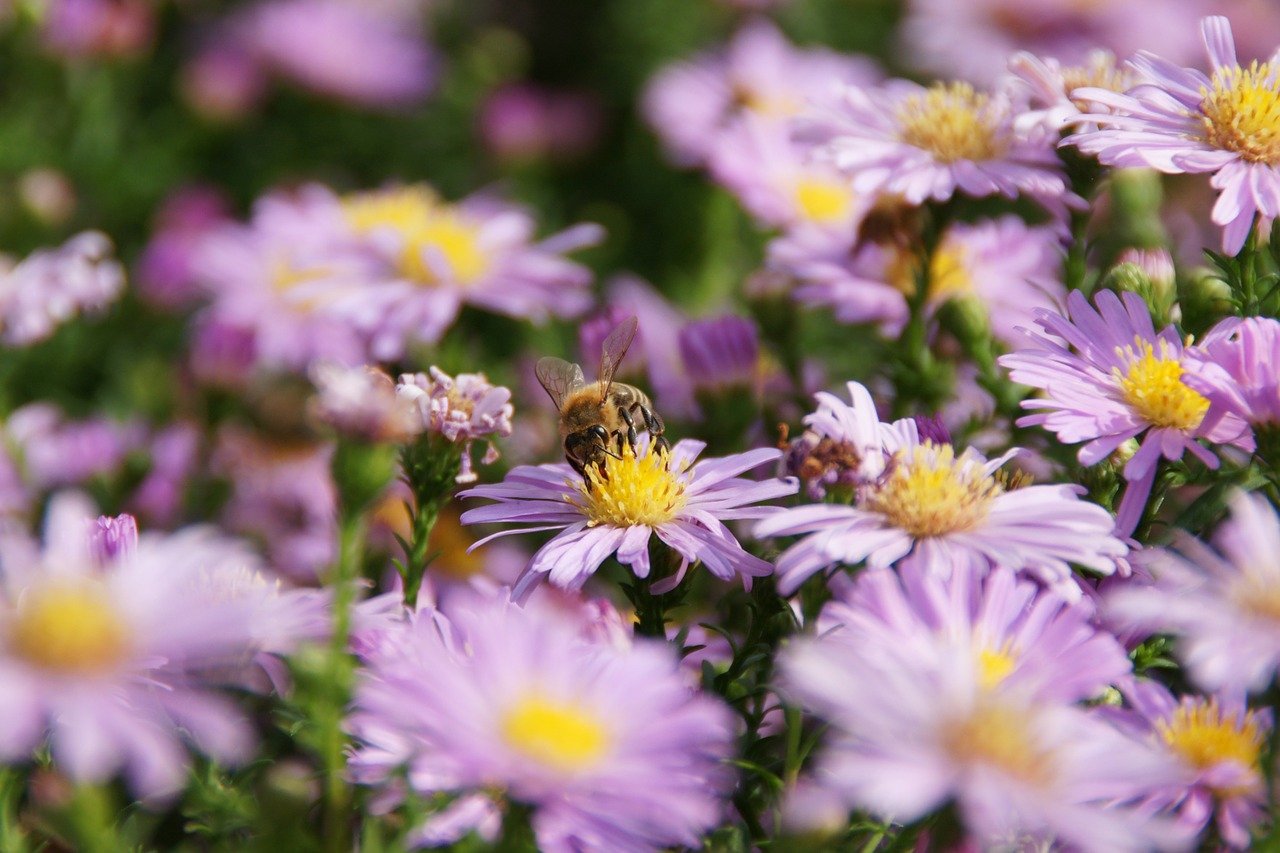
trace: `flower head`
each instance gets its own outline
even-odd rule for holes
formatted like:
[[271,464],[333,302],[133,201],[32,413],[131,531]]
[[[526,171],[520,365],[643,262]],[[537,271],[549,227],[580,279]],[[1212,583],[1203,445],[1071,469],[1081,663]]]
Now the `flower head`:
[[313,418],[332,427],[342,434],[377,441],[405,441],[423,429],[413,401],[397,393],[396,385],[388,374],[371,366],[349,368],[335,362],[321,361],[313,364],[309,372],[318,393],[308,402],[308,410]]
[[844,414],[850,424],[862,420],[860,459],[867,459],[864,472],[880,471],[861,485],[852,504],[818,504],[789,508],[755,525],[756,536],[804,535],[804,539],[788,548],[778,559],[779,590],[788,595],[814,574],[839,564],[853,566],[865,561],[871,569],[905,564],[945,574],[962,565],[982,571],[997,566],[1029,571],[1070,599],[1081,596],[1069,566],[1074,563],[1107,575],[1115,570],[1115,559],[1128,550],[1112,533],[1113,521],[1105,509],[1080,499],[1076,488],[1064,485],[1011,486],[999,476],[999,468],[1018,451],[989,461],[971,447],[958,454],[952,445],[921,441],[915,421],[899,421],[891,425],[876,423],[880,445],[869,442],[870,396],[862,392]]
[[1280,215],[1280,78],[1273,62],[1239,65],[1229,20],[1214,16],[1201,21],[1201,31],[1211,67],[1210,74],[1179,66],[1147,52],[1139,52],[1129,62],[1148,82],[1121,94],[1101,88],[1077,89],[1072,96],[1101,104],[1107,111],[1088,113],[1082,117],[1100,126],[1097,130],[1082,132],[1064,140],[1109,166],[1148,166],[1166,173],[1212,173],[1211,185],[1221,192],[1211,214],[1212,221],[1223,228],[1223,251],[1233,255],[1242,248],[1257,215],[1271,220]]
[[725,581],[741,574],[745,581],[772,573],[773,565],[746,552],[722,522],[733,519],[766,517],[778,508],[751,504],[796,492],[796,482],[775,479],[752,482],[737,476],[781,456],[776,449],[764,448],[720,458],[694,461],[706,444],[685,438],[665,453],[657,451],[643,438],[635,451],[625,446],[619,457],[587,470],[587,481],[563,463],[516,467],[501,484],[472,488],[459,496],[490,498],[498,503],[469,510],[461,518],[467,524],[513,521],[532,526],[492,535],[499,536],[528,531],[555,530],[561,531],[534,554],[514,592],[520,598],[546,575],[555,586],[577,590],[611,553],[642,579],[650,575],[649,541],[655,535],[682,557],[678,574],[664,580],[659,589],[673,587],[684,575],[689,565],[699,561],[715,576]]
[[[585,851],[647,853],[672,846],[698,846],[700,835],[718,819],[728,777],[720,761],[729,754],[733,736],[727,709],[691,690],[668,647],[643,641],[622,645],[590,637],[581,621],[533,601],[524,610],[495,595],[451,608],[448,618],[431,611],[419,612],[365,646],[366,674],[357,688],[350,729],[361,742],[350,763],[357,780],[368,783],[391,782],[398,766],[408,765],[408,783],[419,792],[482,793],[496,789],[534,808],[532,821],[539,849],[555,853]],[[487,810],[480,807],[470,819],[482,822]]]
[[[507,436],[511,434],[514,409],[510,403],[511,391],[505,387],[492,385],[483,374],[460,374],[453,378],[433,366],[428,374],[403,374],[394,389],[398,398],[408,404],[416,415],[413,431],[440,434],[446,441],[463,445],[461,469],[456,479],[459,484],[476,480],[472,465],[469,446],[474,440],[492,435]],[[488,449],[482,461],[488,464],[498,459],[498,450],[488,439]]]
[[57,249],[39,251],[16,263],[6,258],[0,266],[0,340],[7,346],[24,346],[49,338],[57,328],[79,312],[100,311],[117,299],[124,290],[124,270],[111,256],[112,245],[105,235],[90,231],[78,235]]
[[1205,422],[1214,423],[1224,417],[1243,420],[1255,428],[1280,426],[1280,379],[1273,368],[1280,358],[1280,322],[1267,316],[1225,319],[1207,333],[1201,344],[1188,352],[1195,365],[1183,381],[1202,396],[1210,403]]
[[1018,426],[1042,425],[1065,443],[1085,442],[1078,455],[1082,465],[1097,464],[1131,438],[1143,437],[1140,448],[1125,464],[1124,476],[1129,482],[1118,512],[1118,528],[1127,534],[1135,529],[1151,490],[1159,459],[1179,460],[1188,451],[1211,468],[1217,468],[1219,459],[1196,439],[1252,446],[1247,428],[1238,417],[1228,416],[1214,422],[1206,419],[1210,402],[1181,380],[1188,367],[1184,344],[1173,325],[1156,334],[1147,305],[1137,294],[1102,291],[1095,296],[1095,309],[1078,290],[1068,296],[1069,319],[1041,310],[1036,322],[1049,336],[1028,331],[1026,344],[1015,353],[999,358],[1013,381],[1043,390],[1045,396],[1024,401],[1024,408],[1048,410],[1019,419]]

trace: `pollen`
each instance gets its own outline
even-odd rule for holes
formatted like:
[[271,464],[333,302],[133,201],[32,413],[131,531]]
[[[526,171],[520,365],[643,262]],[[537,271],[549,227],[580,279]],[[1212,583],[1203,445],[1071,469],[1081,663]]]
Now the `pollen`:
[[982,764],[996,769],[1016,778],[1038,786],[1044,784],[1052,774],[1054,762],[1053,754],[1039,746],[1028,727],[1026,713],[992,703],[980,704],[967,716],[953,721],[943,729],[943,741],[954,760],[967,764]]
[[1209,401],[1180,381],[1184,370],[1180,360],[1171,352],[1167,341],[1160,340],[1158,352],[1154,345],[1138,338],[1133,346],[1119,353],[1130,358],[1130,366],[1123,375],[1117,367],[1116,373],[1125,402],[1143,419],[1155,426],[1189,431],[1199,427],[1209,407]]
[[428,188],[419,185],[351,195],[343,201],[348,221],[356,231],[363,233],[386,231],[399,235],[401,246],[398,261],[399,270],[408,280],[427,285],[439,285],[441,266],[447,268],[452,279],[464,285],[476,281],[487,272],[490,263],[479,244],[477,226],[452,205],[443,201]]
[[1164,742],[1192,767],[1201,770],[1226,762],[1231,762],[1241,767],[1256,770],[1260,767],[1260,759],[1266,733],[1253,711],[1240,714],[1224,712],[1215,699],[1199,697],[1184,701],[1169,719],[1157,725],[1157,730]]
[[687,502],[686,490],[688,483],[685,473],[687,463],[673,467],[670,454],[651,450],[640,456],[626,444],[617,458],[608,457],[600,467],[588,465],[586,471],[587,481],[578,487],[580,500],[572,501],[587,514],[590,526],[602,524],[620,527],[655,526],[671,521]]
[[899,127],[899,140],[931,153],[937,161],[948,164],[963,160],[984,161],[1000,158],[1009,150],[1010,139],[1004,112],[990,101],[986,94],[978,93],[967,83],[955,82],[950,84],[937,83],[923,93],[910,97],[899,106],[896,117]]
[[1202,88],[1200,110],[1206,142],[1216,147],[1238,154],[1243,160],[1274,165],[1280,164],[1280,97],[1275,66],[1255,61],[1247,68],[1219,68],[1212,78],[1211,88]]
[[501,735],[508,745],[541,764],[560,772],[584,771],[592,768],[608,753],[611,739],[607,726],[591,710],[574,704],[551,700],[536,694],[524,697],[505,712],[500,723]]
[[113,608],[104,590],[95,583],[60,582],[33,590],[23,597],[8,629],[8,645],[11,652],[34,666],[58,673],[84,675],[109,671],[123,660],[129,652],[129,633],[127,623]]
[[798,181],[794,189],[795,200],[801,211],[808,220],[822,224],[836,223],[849,217],[854,198],[851,188],[844,183],[834,180],[808,177]]
[[982,467],[964,459],[957,459],[951,446],[926,443],[918,447],[898,454],[885,481],[868,499],[868,508],[881,514],[892,524],[916,538],[938,537],[973,529],[985,519],[991,503],[1003,490],[994,478],[984,473]]
[[1006,642],[1002,647],[995,649],[984,647],[978,651],[978,675],[979,683],[984,690],[990,690],[999,686],[1016,668],[1018,658],[1010,643]]
[[[1134,74],[1121,67],[1117,67],[1114,55],[1104,51],[1096,51],[1091,54],[1088,64],[1064,68],[1062,72],[1064,94],[1069,97],[1074,89],[1088,87],[1105,89],[1119,93],[1127,91],[1135,83]],[[1072,101],[1083,112],[1091,112],[1091,105],[1085,101]]]

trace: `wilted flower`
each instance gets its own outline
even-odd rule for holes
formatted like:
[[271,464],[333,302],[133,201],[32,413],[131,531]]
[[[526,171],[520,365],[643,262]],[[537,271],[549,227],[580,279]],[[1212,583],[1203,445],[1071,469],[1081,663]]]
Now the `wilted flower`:
[[[460,484],[476,480],[470,453],[471,444],[477,439],[492,435],[507,436],[511,434],[514,408],[510,403],[511,391],[505,387],[492,385],[484,374],[462,374],[452,377],[433,366],[428,374],[405,374],[400,377],[395,389],[397,399],[409,405],[413,416],[413,431],[438,434],[448,441],[462,446],[461,467],[456,479]],[[486,438],[487,450],[481,462],[491,464],[500,455],[491,439]]]
[[1102,105],[1107,111],[1084,115],[1101,129],[1076,134],[1063,141],[1097,157],[1102,164],[1126,167],[1148,166],[1169,174],[1212,173],[1211,185],[1221,192],[1211,214],[1212,222],[1223,227],[1222,248],[1228,255],[1240,252],[1258,216],[1270,219],[1280,216],[1280,149],[1280,91],[1276,67],[1270,62],[1242,67],[1238,62],[1229,19],[1215,16],[1202,20],[1201,31],[1212,71],[1210,76],[1192,68],[1183,68],[1150,53],[1140,52],[1128,61],[1148,82],[1123,94],[1096,88],[1077,89],[1073,95]]
[[0,265],[0,341],[11,347],[30,345],[50,337],[57,328],[78,313],[98,311],[113,303],[124,290],[124,274],[122,266],[111,257],[112,246],[108,238],[98,232],[88,231],[74,237],[58,248],[38,251],[17,263],[5,258]]
[[733,519],[763,518],[779,508],[751,505],[796,492],[795,481],[781,480],[750,481],[737,476],[781,456],[779,450],[766,448],[695,462],[705,443],[682,439],[666,453],[655,451],[644,436],[635,452],[626,446],[618,458],[608,458],[600,468],[588,467],[586,481],[566,463],[516,467],[500,484],[480,486],[460,493],[460,497],[490,498],[498,503],[469,510],[461,517],[465,524],[513,522],[531,526],[496,533],[484,540],[516,533],[551,530],[561,531],[535,553],[513,593],[521,598],[546,575],[555,586],[579,589],[612,553],[641,579],[650,576],[649,540],[654,534],[682,557],[677,574],[655,585],[655,592],[675,587],[691,563],[701,562],[714,576],[726,581],[740,574],[748,585],[751,578],[772,574],[773,565],[746,552],[722,522]]
[[494,791],[533,807],[532,822],[539,849],[554,853],[648,853],[673,846],[699,846],[702,834],[718,820],[730,778],[722,762],[731,752],[733,736],[728,709],[690,689],[671,648],[644,640],[622,646],[585,635],[582,623],[557,609],[531,605],[523,610],[498,595],[451,608],[448,619],[438,612],[421,611],[364,645],[365,674],[356,689],[355,710],[348,724],[360,743],[349,763],[358,782],[391,783],[407,765],[407,783],[419,793],[460,793],[468,814],[437,814],[428,819],[424,839],[454,840],[476,824],[493,834]]

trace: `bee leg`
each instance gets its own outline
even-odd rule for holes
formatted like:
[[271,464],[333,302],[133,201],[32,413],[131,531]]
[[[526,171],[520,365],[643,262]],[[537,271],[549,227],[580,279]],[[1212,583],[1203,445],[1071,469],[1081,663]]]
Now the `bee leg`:
[[643,405],[636,403],[635,407],[643,419],[647,430],[654,441],[654,446],[659,450],[664,451],[669,450],[669,444],[663,434],[665,430],[665,424],[660,416]]
[[[627,443],[634,452],[638,439],[637,433],[632,415],[626,408],[619,407],[618,413],[626,425],[627,429],[625,435]],[[622,450],[623,435],[621,430],[617,431],[618,447],[620,453]]]

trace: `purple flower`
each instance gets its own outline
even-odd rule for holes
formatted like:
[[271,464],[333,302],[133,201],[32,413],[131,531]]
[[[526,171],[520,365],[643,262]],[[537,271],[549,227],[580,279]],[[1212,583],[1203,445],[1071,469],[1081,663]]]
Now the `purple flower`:
[[1202,19],[1201,31],[1212,71],[1209,76],[1193,68],[1182,68],[1153,54],[1141,51],[1128,61],[1147,82],[1122,94],[1095,88],[1077,89],[1072,95],[1101,105],[1107,110],[1082,116],[1101,128],[1076,134],[1063,141],[1097,157],[1102,164],[1126,167],[1151,167],[1170,174],[1212,173],[1211,185],[1221,192],[1211,214],[1212,221],[1223,228],[1222,247],[1228,255],[1240,252],[1257,216],[1272,220],[1280,215],[1280,148],[1280,87],[1275,66],[1270,62],[1242,67],[1238,62],[1229,20],[1215,16]]
[[[670,647],[645,641],[624,645],[590,638],[580,621],[553,607],[517,607],[501,595],[455,605],[448,616],[425,610],[369,639],[361,653],[366,665],[348,726],[360,743],[349,763],[356,780],[365,783],[392,783],[407,765],[407,783],[419,793],[461,793],[467,813],[434,814],[422,831],[424,843],[434,838],[454,840],[473,825],[492,836],[495,791],[532,807],[537,846],[548,853],[647,853],[674,846],[700,847],[701,836],[720,819],[730,777],[721,761],[730,755],[734,734],[726,707],[691,690]],[[489,804],[468,799],[481,795]]]
[[1106,575],[1116,570],[1115,559],[1127,553],[1127,547],[1111,533],[1115,523],[1104,509],[1079,498],[1080,488],[1067,485],[1010,486],[998,476],[999,468],[1019,451],[1015,449],[994,460],[988,460],[971,447],[958,454],[952,446],[921,441],[913,419],[882,425],[875,417],[869,394],[850,385],[854,406],[845,406],[833,398],[823,400],[831,414],[841,419],[826,432],[854,445],[862,470],[852,504],[813,504],[786,509],[755,525],[756,536],[804,535],[804,539],[788,548],[777,560],[780,593],[791,594],[810,576],[838,565],[855,566],[865,561],[868,567],[911,566],[945,575],[962,566],[981,572],[997,566],[1027,571],[1069,599],[1081,597],[1070,566],[1074,563]]
[[[1049,593],[1032,605],[1033,588],[1013,583],[1009,572],[992,573],[980,594],[975,586],[979,572],[960,573],[948,586],[916,574],[926,585],[914,590],[887,571],[870,572],[858,581],[862,588],[838,613],[852,625],[798,640],[782,653],[780,666],[785,694],[832,724],[811,782],[846,804],[908,825],[951,802],[976,849],[991,849],[1015,839],[1055,842],[1086,851],[1145,851],[1176,840],[1166,825],[1120,803],[1135,800],[1165,782],[1173,763],[1159,752],[1065,701],[1112,675],[1126,663],[1122,651],[1107,646],[1076,611],[1067,610]],[[1074,661],[1058,661],[1053,643],[1072,638],[1063,653]],[[1054,684],[1056,676],[1069,676],[1070,686]]]
[[781,456],[778,450],[767,448],[695,462],[705,443],[684,438],[667,453],[656,452],[643,437],[635,453],[627,447],[618,459],[609,459],[601,469],[588,469],[589,484],[565,463],[516,467],[501,484],[480,486],[460,493],[460,497],[490,498],[498,503],[469,510],[461,516],[464,524],[514,522],[529,526],[497,533],[479,542],[516,533],[555,530],[561,531],[534,554],[513,593],[521,598],[546,575],[556,587],[579,589],[609,555],[614,555],[638,577],[647,578],[650,572],[649,541],[654,534],[683,558],[677,574],[655,585],[659,591],[675,587],[691,563],[700,562],[715,576],[726,581],[740,574],[745,581],[772,573],[773,565],[746,552],[722,522],[733,519],[764,518],[778,508],[750,505],[796,492],[796,482],[785,480],[750,481],[737,476]]
[[90,522],[89,549],[95,561],[102,565],[118,559],[128,559],[136,552],[138,541],[137,519],[127,513],[117,516],[100,516],[94,521]]
[[1224,417],[1243,420],[1255,427],[1280,425],[1280,380],[1274,366],[1280,363],[1280,322],[1267,316],[1225,319],[1207,334],[1201,344],[1188,352],[1194,366],[1183,381],[1210,402],[1205,423],[1215,423]]
[[696,389],[721,389],[743,385],[750,390],[758,384],[760,348],[755,323],[743,317],[728,315],[722,317],[691,322],[683,327],[678,333],[678,346],[685,370]]
[[1137,78],[1131,70],[1117,66],[1115,56],[1109,50],[1090,50],[1080,65],[1065,65],[1055,58],[1041,58],[1025,51],[1018,52],[1009,59],[1010,85],[1025,91],[1035,109],[1023,113],[1016,121],[1017,128],[1029,132],[1036,124],[1056,134],[1082,114],[1100,106],[1074,97],[1073,92],[1084,87],[1102,88],[1118,92],[1130,88]]
[[1040,310],[1036,323],[1053,338],[1028,330],[1025,345],[1013,354],[1000,357],[999,364],[1009,369],[1011,380],[1043,391],[1045,396],[1024,401],[1024,408],[1049,410],[1019,419],[1018,426],[1042,425],[1066,444],[1085,442],[1078,455],[1081,465],[1097,464],[1129,440],[1142,436],[1141,446],[1124,466],[1124,477],[1129,482],[1118,511],[1117,528],[1126,535],[1136,529],[1155,478],[1159,459],[1179,460],[1188,450],[1210,468],[1217,468],[1219,459],[1196,439],[1253,447],[1247,427],[1238,417],[1226,416],[1215,423],[1205,420],[1210,402],[1180,380],[1189,365],[1178,331],[1171,325],[1156,334],[1146,303],[1135,293],[1116,294],[1105,290],[1095,295],[1096,310],[1079,291],[1072,291],[1067,300],[1070,319]]
[[[250,723],[233,703],[208,689],[243,671],[254,656],[282,642],[265,627],[299,602],[256,569],[251,554],[208,530],[193,529],[166,536],[142,536],[134,550],[122,552],[104,566],[93,558],[90,541],[91,510],[70,496],[60,496],[50,505],[43,548],[22,536],[6,535],[0,543],[5,571],[0,578],[0,613],[7,630],[0,654],[0,715],[6,721],[0,732],[0,754],[6,762],[24,761],[46,738],[59,768],[76,781],[101,782],[122,769],[132,789],[146,799],[174,795],[184,785],[188,761],[182,744],[187,739],[220,761],[235,762],[248,758],[252,740]],[[232,587],[233,576],[252,581]]]
[[[470,453],[471,442],[490,435],[507,436],[511,434],[514,408],[510,403],[511,391],[505,387],[492,385],[483,374],[460,374],[455,378],[432,366],[429,374],[405,374],[400,377],[395,389],[397,398],[411,407],[414,432],[439,433],[446,441],[463,445],[462,466],[455,480],[460,483],[476,481]],[[491,440],[487,440],[488,448],[482,462],[489,464],[497,460],[499,453]]]
[[515,83],[502,86],[490,93],[482,104],[478,121],[482,141],[493,156],[503,161],[525,162],[574,160],[590,152],[599,143],[603,121],[603,105],[590,92],[552,89],[529,83]]
[[38,251],[20,262],[5,262],[0,269],[0,341],[9,347],[24,346],[46,339],[77,313],[100,311],[115,301],[125,289],[123,267],[111,257],[112,246],[108,238],[97,232],[89,231],[77,235],[57,249]]
[[1144,800],[1144,807],[1177,814],[1179,825],[1190,835],[1199,835],[1216,815],[1216,824],[1222,839],[1233,849],[1248,849],[1252,830],[1264,822],[1267,794],[1261,760],[1273,723],[1271,709],[1249,711],[1242,695],[1229,693],[1209,696],[1184,696],[1179,700],[1161,684],[1145,679],[1133,681],[1123,689],[1129,708],[1107,710],[1108,716],[1136,737],[1144,738],[1172,757],[1179,767],[1169,780]]
[[121,468],[127,455],[143,443],[144,431],[139,423],[120,423],[101,418],[71,421],[51,403],[37,402],[22,407],[11,414],[4,425],[4,436],[18,456],[25,481],[38,490],[82,484],[94,477],[110,475]]
[[1105,615],[1121,629],[1140,629],[1178,634],[1177,655],[1185,664],[1193,682],[1206,690],[1241,689],[1260,691],[1272,682],[1280,660],[1280,567],[1275,558],[1280,551],[1280,519],[1264,496],[1239,494],[1231,501],[1231,516],[1214,537],[1215,550],[1187,536],[1178,541],[1178,553],[1160,552],[1147,565],[1156,582],[1148,586],[1129,584],[1112,589],[1106,599]]
[[397,393],[397,385],[386,372],[372,366],[348,367],[334,362],[320,361],[312,364],[309,373],[317,392],[308,403],[308,411],[312,418],[333,428],[343,435],[371,441],[406,442],[423,429],[422,421],[418,416],[414,402]]

